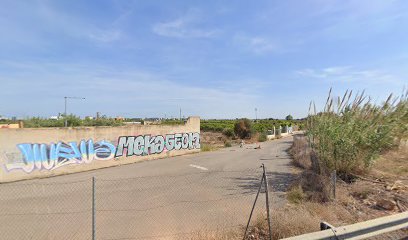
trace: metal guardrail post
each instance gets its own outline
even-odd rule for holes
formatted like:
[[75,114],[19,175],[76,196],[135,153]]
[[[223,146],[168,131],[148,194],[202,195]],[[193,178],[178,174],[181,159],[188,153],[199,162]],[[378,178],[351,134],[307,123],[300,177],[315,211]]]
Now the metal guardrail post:
[[269,193],[268,182],[266,173],[266,169],[264,165],[265,164],[262,164],[263,172],[263,177],[265,181],[265,187],[266,203],[267,217],[269,232],[269,239],[272,240],[272,236],[271,225],[270,216],[269,199]]
[[95,190],[96,192],[95,185],[95,177],[92,177],[92,240],[95,240],[96,228],[96,221],[95,223],[96,218],[95,199]]

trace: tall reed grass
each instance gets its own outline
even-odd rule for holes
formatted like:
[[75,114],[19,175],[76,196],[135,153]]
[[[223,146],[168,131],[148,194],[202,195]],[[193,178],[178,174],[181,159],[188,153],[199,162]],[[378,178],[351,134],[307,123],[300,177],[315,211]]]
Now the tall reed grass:
[[333,97],[331,88],[324,108],[321,112],[317,112],[314,102],[310,104],[307,122],[307,135],[312,146],[317,156],[321,173],[327,173],[335,169],[342,178],[346,178],[352,174],[358,174],[364,172],[372,165],[379,155],[382,152],[398,145],[401,139],[406,139],[408,135],[408,91],[398,97],[389,96],[386,101],[381,104],[374,104],[370,97],[365,96],[364,92],[355,94],[351,91],[346,91],[342,97]]

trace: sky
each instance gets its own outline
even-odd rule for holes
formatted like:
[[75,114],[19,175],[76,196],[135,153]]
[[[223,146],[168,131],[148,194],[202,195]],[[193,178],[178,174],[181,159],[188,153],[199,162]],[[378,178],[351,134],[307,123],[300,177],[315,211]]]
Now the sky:
[[177,117],[181,107],[183,116],[199,116],[203,118],[255,118],[255,107],[259,118],[283,118],[289,114],[297,118],[307,117],[309,102],[314,100],[318,109],[322,108],[331,86],[335,95],[341,95],[348,89],[365,92],[378,104],[391,93],[399,95],[408,84],[408,1],[384,0],[337,0],[233,1],[135,1],[117,0],[113,1],[55,0],[51,1],[31,0],[24,1],[1,0],[0,12],[0,115],[23,117],[35,116],[48,117],[64,112],[64,96],[84,97],[85,100],[69,99],[67,112],[81,116],[95,116],[97,111],[108,116],[141,117]]

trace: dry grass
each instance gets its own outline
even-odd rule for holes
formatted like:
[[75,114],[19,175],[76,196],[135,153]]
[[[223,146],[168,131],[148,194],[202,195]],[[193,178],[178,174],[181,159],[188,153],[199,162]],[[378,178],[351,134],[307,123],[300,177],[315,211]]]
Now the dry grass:
[[330,188],[329,179],[323,176],[317,174],[309,170],[306,170],[300,174],[293,184],[295,187],[296,185],[300,186],[304,194],[304,199],[309,201],[314,202],[324,203],[330,201]]
[[202,152],[204,152],[213,151],[218,149],[216,146],[208,144],[201,144],[201,148],[200,148]]
[[[283,209],[277,209],[272,211],[271,219],[272,223],[272,239],[279,239],[303,234],[321,230],[320,229],[320,222],[325,221],[337,226],[355,222],[355,218],[341,205],[336,203],[323,204],[311,202],[303,202],[302,204],[290,205]],[[263,225],[267,231],[266,220]]]
[[376,162],[373,167],[373,172],[380,176],[389,177],[403,177],[408,178],[408,148],[402,147],[395,150],[387,152],[379,158]]
[[305,169],[311,169],[311,164],[310,153],[308,147],[308,143],[306,137],[302,135],[295,135],[294,138],[293,145],[290,151],[293,157],[293,164],[298,167]]
[[304,201],[305,197],[305,195],[301,186],[299,185],[294,185],[296,186],[292,186],[287,193],[287,200],[291,203],[292,203],[298,204]]
[[195,232],[193,232],[190,236],[186,236],[180,237],[180,239],[201,240],[223,240],[238,239],[242,239],[243,231],[234,229],[234,228],[230,229],[226,228],[218,228],[220,229],[212,230],[207,230],[203,229],[199,231]]
[[355,183],[357,184],[353,184],[353,186],[351,186],[351,195],[356,198],[359,199],[367,199],[370,195],[374,194],[374,191],[372,187],[371,186],[363,185],[365,184],[360,184],[360,182]]
[[[319,226],[321,221],[325,221],[337,226],[355,222],[355,218],[346,210],[340,204],[334,203],[323,204],[310,202],[303,202],[302,204],[288,205],[284,208],[276,209],[272,209],[271,214],[272,239],[276,240],[279,239],[303,234],[320,230]],[[217,230],[205,230],[194,233],[186,239],[198,240],[235,239],[242,239],[242,235],[244,231],[243,227],[236,229],[221,228]],[[258,240],[269,239],[268,236],[269,231],[266,216],[264,215],[259,215],[252,223],[246,237],[247,240]]]

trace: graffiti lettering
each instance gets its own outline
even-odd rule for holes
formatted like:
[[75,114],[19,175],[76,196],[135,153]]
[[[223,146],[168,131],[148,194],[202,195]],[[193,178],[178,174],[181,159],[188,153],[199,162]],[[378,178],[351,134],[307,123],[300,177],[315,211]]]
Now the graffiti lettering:
[[83,140],[79,142],[70,142],[66,143],[62,142],[48,144],[26,143],[18,144],[17,147],[22,155],[22,159],[11,163],[6,163],[5,167],[7,171],[16,170],[21,170],[27,173],[37,170],[54,170],[66,165],[75,164],[89,164],[95,160],[100,161],[110,160],[118,157],[141,156],[153,154],[159,154],[168,151],[184,149],[200,149],[200,138],[199,133],[177,133],[175,134],[168,134],[164,136],[159,135],[155,136],[148,135],[130,136],[125,136],[119,137],[117,146],[105,140],[95,142],[91,139],[87,141]]
[[113,158],[116,150],[115,146],[109,142],[103,140],[95,143],[91,140],[87,141],[83,140],[78,144],[75,142],[64,143],[60,142],[56,144],[53,143],[49,145],[43,144],[30,144],[26,143],[17,145],[23,156],[23,161],[20,163],[10,163],[6,164],[6,169],[9,171],[17,169],[20,169],[28,173],[33,171],[35,169],[42,170],[40,169],[53,170],[69,164],[74,164],[89,163],[95,160],[108,160]]
[[119,137],[118,141],[118,145],[116,149],[115,157],[123,156],[125,151],[127,151],[126,156],[131,156],[135,155],[137,156],[155,154],[159,154],[166,150],[168,151],[184,149],[200,149],[199,133],[177,133],[175,134],[168,134],[164,137],[160,135],[155,136],[147,135],[142,136],[142,135],[136,137],[132,136],[125,136]]

